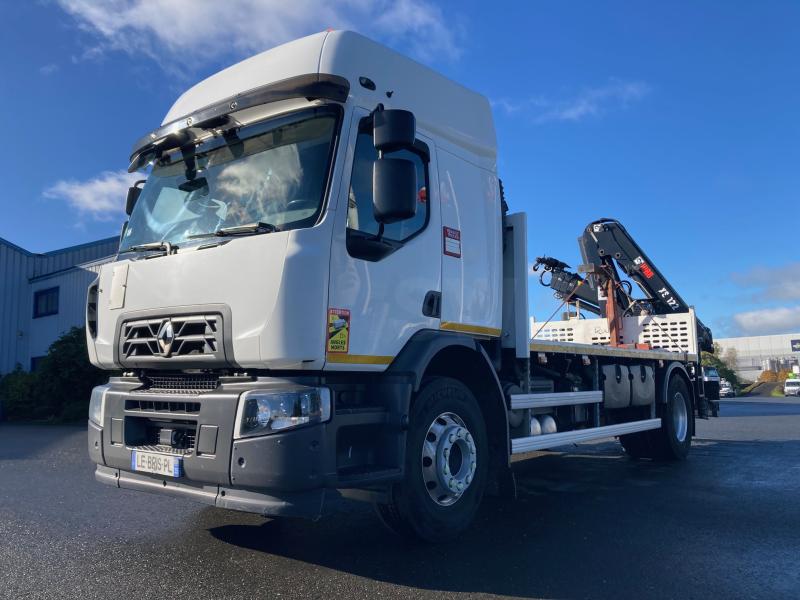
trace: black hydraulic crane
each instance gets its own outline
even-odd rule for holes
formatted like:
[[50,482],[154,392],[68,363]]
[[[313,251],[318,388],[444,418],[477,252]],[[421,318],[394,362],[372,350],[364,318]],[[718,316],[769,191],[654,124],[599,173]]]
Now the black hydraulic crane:
[[[543,268],[540,280],[542,284],[552,288],[558,298],[579,304],[581,308],[608,319],[612,342],[616,346],[622,317],[649,314],[666,314],[689,311],[689,306],[669,283],[623,226],[616,220],[604,218],[590,223],[578,239],[583,262],[579,270],[585,277],[569,271],[569,265],[550,257],[539,257],[534,266],[534,271]],[[697,318],[698,342],[701,350],[713,352],[713,337],[710,330]],[[631,282],[621,278],[618,269],[629,279],[636,283],[644,294],[645,298],[633,298]],[[546,273],[552,276],[548,279],[544,278]]]

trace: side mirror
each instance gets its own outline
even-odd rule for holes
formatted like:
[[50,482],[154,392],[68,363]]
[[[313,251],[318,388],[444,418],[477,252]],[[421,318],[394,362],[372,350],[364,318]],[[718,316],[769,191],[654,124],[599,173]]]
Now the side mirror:
[[384,158],[376,160],[373,164],[373,212],[377,223],[388,224],[409,219],[415,215],[417,206],[417,192],[416,169],[414,162],[405,159]]
[[134,207],[141,193],[141,189],[138,185],[145,183],[145,180],[141,180],[136,182],[135,182],[133,186],[129,187],[127,194],[126,203],[126,213],[129,217],[131,215]]
[[391,109],[387,110],[380,110],[374,113],[373,134],[373,142],[376,149],[382,153],[413,147],[415,139],[415,118],[413,113],[405,110]]

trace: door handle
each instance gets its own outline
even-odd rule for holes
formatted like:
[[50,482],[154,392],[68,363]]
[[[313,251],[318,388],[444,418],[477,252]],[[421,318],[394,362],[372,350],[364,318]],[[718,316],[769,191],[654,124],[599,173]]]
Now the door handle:
[[441,314],[441,292],[435,291],[428,291],[423,301],[422,312],[424,316],[435,318],[440,318]]

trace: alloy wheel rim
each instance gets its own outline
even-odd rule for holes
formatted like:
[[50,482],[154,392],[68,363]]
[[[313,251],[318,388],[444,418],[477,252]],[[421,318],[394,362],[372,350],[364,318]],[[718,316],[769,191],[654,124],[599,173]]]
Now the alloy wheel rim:
[[685,442],[688,431],[688,413],[685,400],[682,393],[676,392],[673,397],[672,417],[675,436],[679,442]]
[[422,449],[421,457],[423,482],[431,499],[440,506],[451,506],[460,499],[473,482],[477,464],[477,448],[473,437],[462,419],[456,413],[446,412],[435,418],[427,430]]

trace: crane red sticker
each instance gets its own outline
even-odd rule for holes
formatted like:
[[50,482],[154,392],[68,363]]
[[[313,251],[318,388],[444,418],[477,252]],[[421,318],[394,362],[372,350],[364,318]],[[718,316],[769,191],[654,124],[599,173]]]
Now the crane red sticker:
[[350,316],[350,311],[346,309],[329,308],[328,312],[327,353],[349,353],[349,348]]
[[461,247],[461,233],[459,230],[447,227],[443,227],[443,252],[445,255],[457,258],[461,258],[462,254]]

